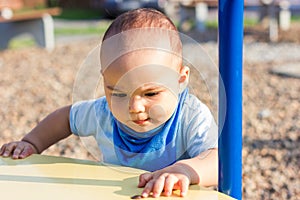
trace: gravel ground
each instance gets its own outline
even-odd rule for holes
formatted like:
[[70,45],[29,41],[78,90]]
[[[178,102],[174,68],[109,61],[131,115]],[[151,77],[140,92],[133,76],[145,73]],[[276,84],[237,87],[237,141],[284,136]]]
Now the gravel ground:
[[[253,43],[253,39],[246,38],[244,48],[244,92],[243,103],[244,107],[243,128],[243,199],[300,199],[300,177],[299,173],[300,167],[300,116],[299,112],[300,104],[300,79],[276,75],[270,72],[272,67],[291,63],[298,63],[300,68],[300,52],[299,43],[286,43],[270,44],[262,41]],[[54,51],[50,52],[35,47],[16,50],[8,50],[0,52],[0,71],[2,76],[0,80],[0,132],[0,144],[19,139],[34,127],[38,121],[57,108],[72,103],[72,96],[73,84],[81,63],[89,52],[100,40],[96,38],[88,38],[88,39],[66,43],[58,44]],[[85,159],[94,159],[77,137],[73,136],[47,149],[44,154]],[[212,57],[216,58],[217,46],[215,41],[203,43],[204,48],[210,53]],[[294,35],[298,36],[299,30]]]

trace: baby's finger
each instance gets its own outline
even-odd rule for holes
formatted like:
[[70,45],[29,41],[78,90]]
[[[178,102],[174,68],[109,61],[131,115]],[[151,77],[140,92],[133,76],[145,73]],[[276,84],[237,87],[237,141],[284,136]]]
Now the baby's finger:
[[33,154],[34,153],[35,153],[33,149],[29,146],[25,146],[22,152],[20,153],[19,158],[21,158],[22,159],[27,157]]
[[153,197],[159,197],[162,192],[164,188],[165,182],[165,180],[168,175],[164,174],[162,174],[162,175],[158,177],[154,183],[152,191],[153,193]]
[[4,153],[6,145],[5,144],[3,145],[2,146],[0,150],[0,155],[2,155]]
[[18,146],[14,149],[12,157],[14,159],[18,159],[21,152],[23,151],[24,147],[25,146]]
[[170,176],[166,177],[164,188],[164,194],[165,196],[169,196],[171,195],[174,188],[174,185],[178,182],[178,178],[176,176],[168,175]]
[[144,187],[153,177],[154,176],[150,173],[143,173],[145,174],[141,174],[139,177],[139,182],[138,187]]
[[146,184],[144,189],[142,193],[142,196],[143,198],[147,198],[150,194],[152,190],[154,182],[152,179],[151,181],[150,181]]
[[190,182],[189,184],[189,182],[188,178],[184,177],[179,180],[180,188],[180,195],[183,197],[187,194]]
[[10,143],[5,145],[5,149],[3,155],[3,157],[9,157],[16,147],[18,145],[15,143]]

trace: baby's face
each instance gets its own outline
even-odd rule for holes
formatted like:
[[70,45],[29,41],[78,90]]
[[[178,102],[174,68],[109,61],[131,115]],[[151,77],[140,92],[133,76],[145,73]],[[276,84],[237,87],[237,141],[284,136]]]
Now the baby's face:
[[115,118],[119,121],[137,132],[145,132],[153,129],[159,126],[168,120],[174,112],[178,102],[179,84],[180,76],[178,62],[175,62],[177,57],[166,52],[154,50],[140,50],[124,55],[118,59],[103,71],[105,92],[109,106]]

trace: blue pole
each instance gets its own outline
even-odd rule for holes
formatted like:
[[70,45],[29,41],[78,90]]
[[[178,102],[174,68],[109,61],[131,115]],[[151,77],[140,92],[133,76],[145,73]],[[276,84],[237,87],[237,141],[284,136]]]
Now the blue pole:
[[[219,96],[219,130],[221,133],[219,139],[219,191],[237,199],[242,199],[242,65],[243,35],[243,14],[244,0],[219,0],[219,23],[219,66],[221,81],[223,81],[226,95],[220,89]],[[222,123],[220,123],[224,118],[224,126],[221,127]]]

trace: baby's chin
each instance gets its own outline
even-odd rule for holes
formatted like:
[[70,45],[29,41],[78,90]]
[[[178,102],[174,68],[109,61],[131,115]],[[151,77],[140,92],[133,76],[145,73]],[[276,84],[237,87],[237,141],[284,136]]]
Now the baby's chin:
[[142,126],[144,127],[136,126],[131,126],[130,128],[136,132],[142,135],[142,134],[150,131],[155,129],[156,128],[160,126]]
[[160,121],[155,121],[151,119],[148,119],[144,121],[138,121],[130,123],[131,124],[127,126],[136,132],[142,134],[148,132],[157,128],[162,125],[162,124],[166,122],[165,121],[159,122]]

